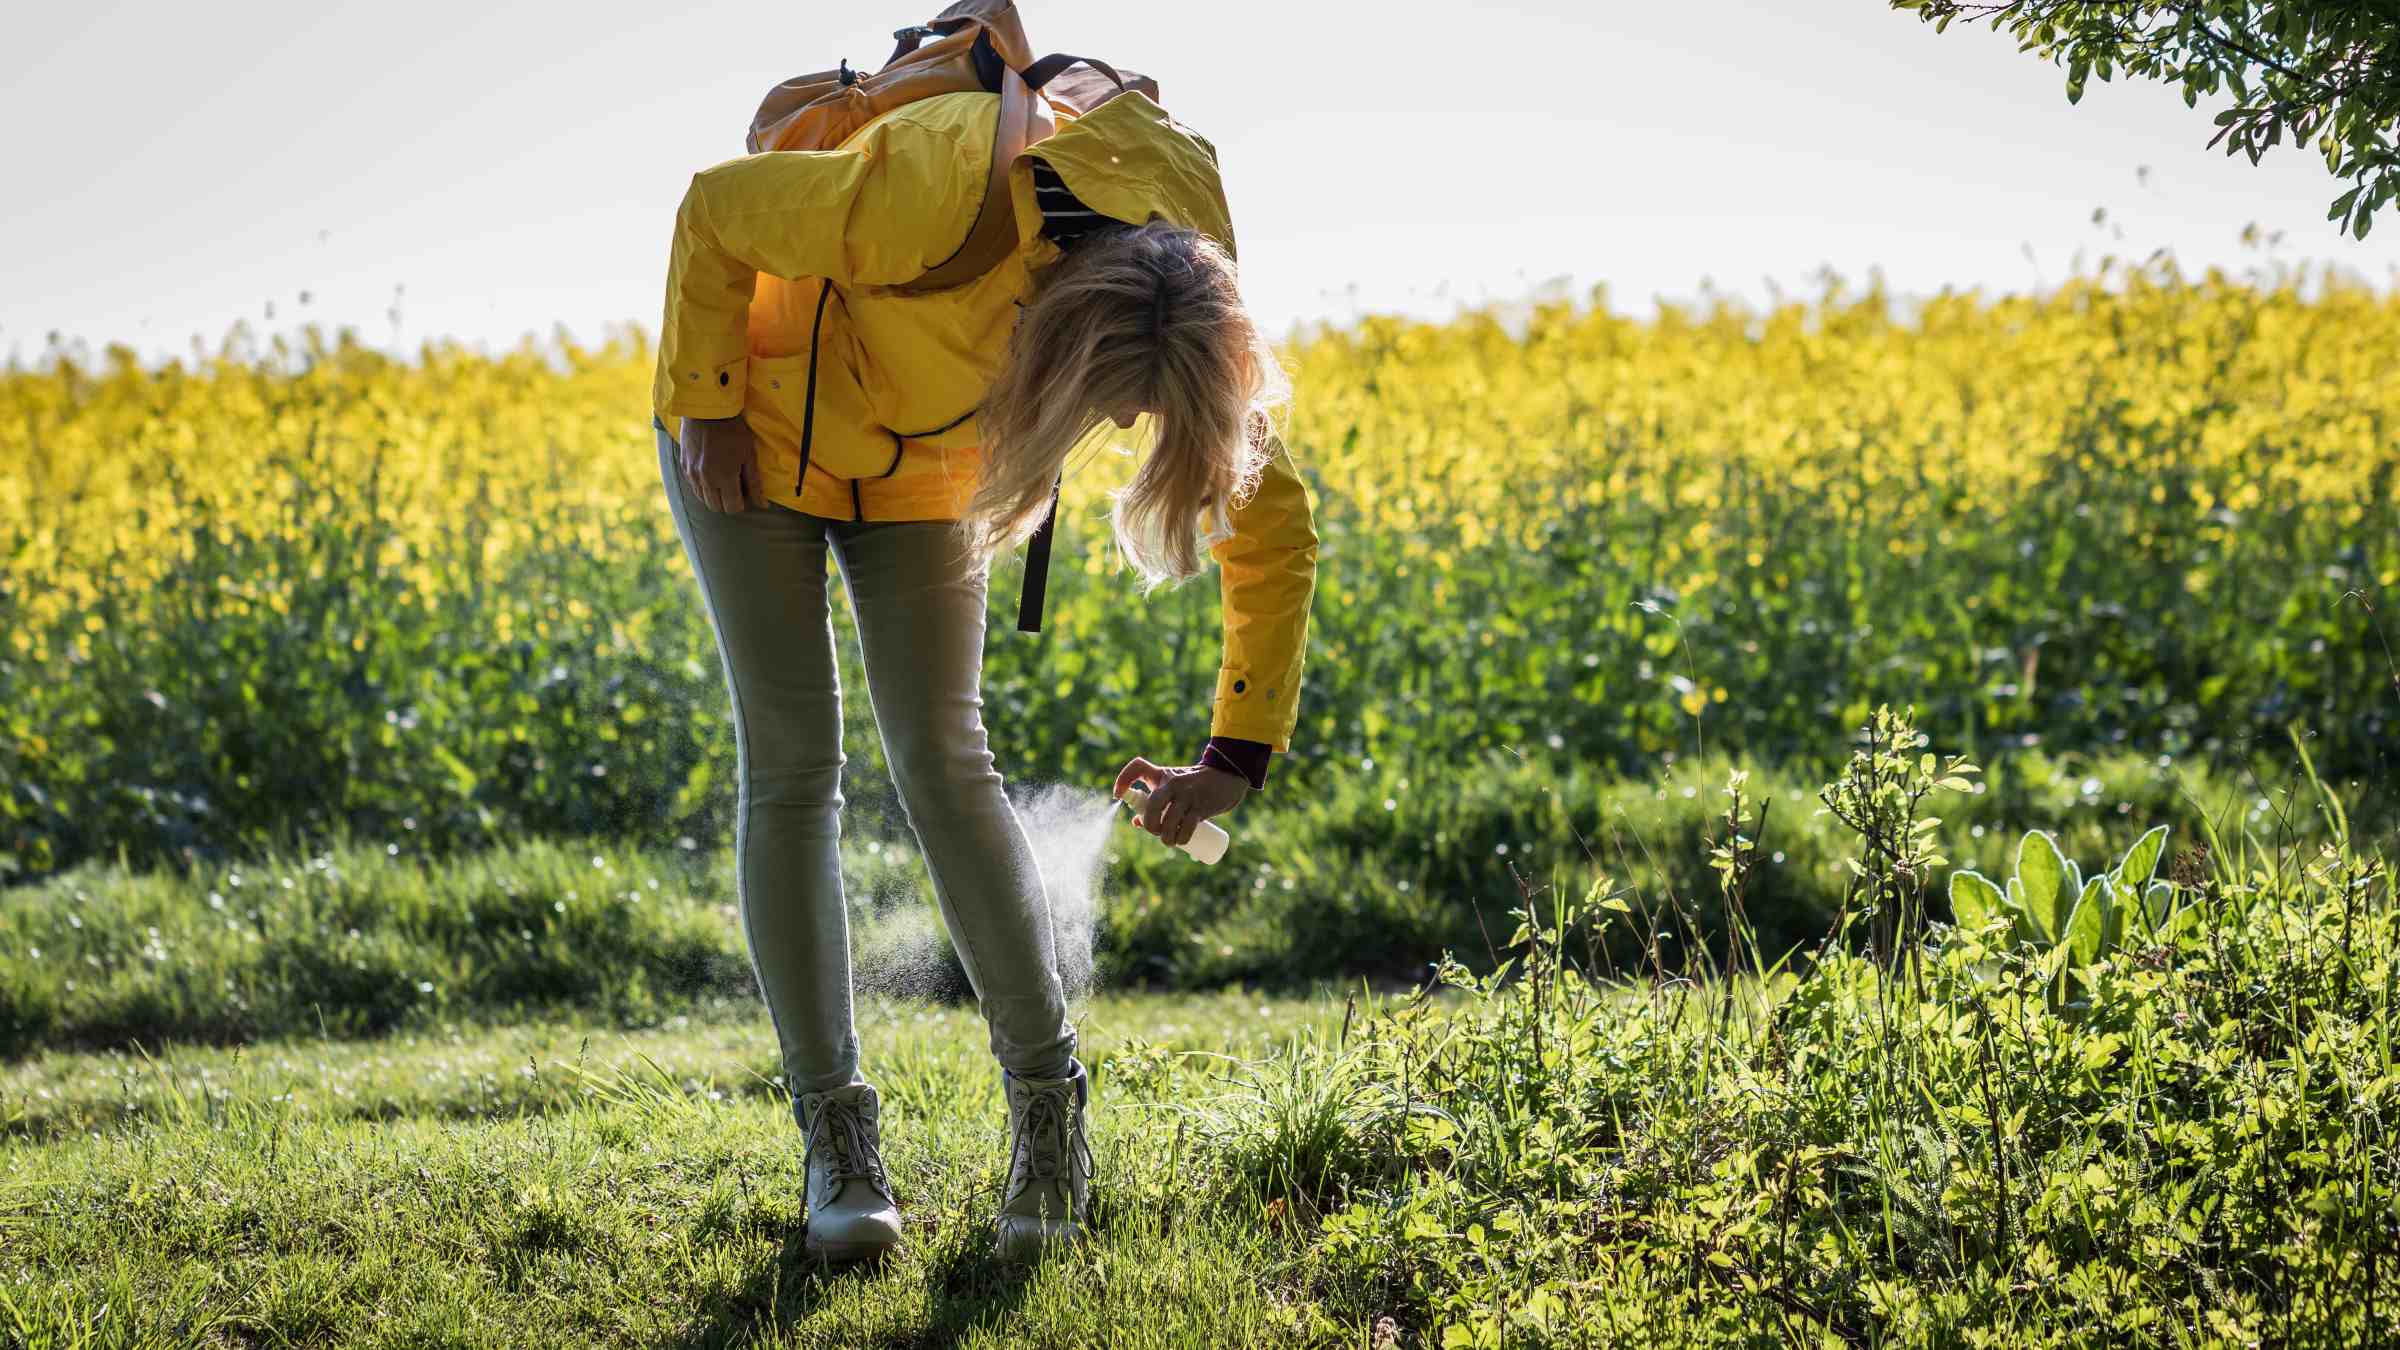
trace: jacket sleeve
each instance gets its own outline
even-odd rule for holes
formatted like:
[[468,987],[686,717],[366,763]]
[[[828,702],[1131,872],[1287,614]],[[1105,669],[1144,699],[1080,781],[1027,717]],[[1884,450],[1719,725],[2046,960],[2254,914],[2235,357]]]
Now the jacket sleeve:
[[980,183],[989,146],[977,147],[939,125],[898,117],[876,124],[848,148],[829,151],[770,151],[725,161],[695,174],[677,212],[670,252],[653,405],[663,414],[707,418],[732,417],[745,406],[748,314],[758,272],[789,279],[824,278],[837,286],[890,284],[911,280],[954,250],[968,225],[924,204],[959,200],[959,175],[972,173]]
[[1220,567],[1225,651],[1217,686],[1211,734],[1265,743],[1277,751],[1287,751],[1296,726],[1318,545],[1308,491],[1279,437],[1271,441],[1271,455],[1253,494],[1229,515],[1234,533],[1211,550]]

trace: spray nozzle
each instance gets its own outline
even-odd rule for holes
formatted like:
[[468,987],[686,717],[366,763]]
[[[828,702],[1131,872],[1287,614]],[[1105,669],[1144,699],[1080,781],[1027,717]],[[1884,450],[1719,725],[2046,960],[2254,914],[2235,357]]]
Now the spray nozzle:
[[[1223,857],[1230,844],[1230,837],[1225,830],[1212,821],[1202,820],[1197,825],[1190,839],[1179,847],[1190,856],[1205,864],[1214,864]],[[1146,811],[1151,794],[1147,786],[1137,783],[1129,787],[1119,800],[1130,805],[1136,824],[1140,823]]]

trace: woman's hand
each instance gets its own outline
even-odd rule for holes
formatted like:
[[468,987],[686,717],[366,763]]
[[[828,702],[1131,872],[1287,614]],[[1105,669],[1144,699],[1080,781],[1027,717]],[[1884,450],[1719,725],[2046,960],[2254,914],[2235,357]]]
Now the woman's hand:
[[740,414],[724,419],[683,418],[680,462],[684,479],[692,495],[711,510],[726,513],[762,508],[769,504],[758,467],[755,435]]
[[1129,787],[1138,782],[1151,789],[1147,805],[1137,823],[1169,845],[1179,846],[1189,842],[1200,822],[1233,810],[1251,790],[1248,783],[1236,774],[1208,766],[1162,767],[1137,756],[1120,771],[1115,784],[1115,797],[1122,798]]

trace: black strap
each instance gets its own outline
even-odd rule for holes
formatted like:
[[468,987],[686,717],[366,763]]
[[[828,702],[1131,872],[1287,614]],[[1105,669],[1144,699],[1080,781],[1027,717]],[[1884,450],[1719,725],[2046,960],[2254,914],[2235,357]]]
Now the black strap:
[[1114,67],[1097,59],[1060,53],[1047,56],[1035,61],[1022,72],[1022,77],[1030,89],[1038,90],[1050,80],[1075,64],[1085,64],[1106,75],[1121,89],[1127,88],[1127,83]]
[[937,30],[924,26],[913,26],[894,31],[896,45],[891,57],[886,62],[887,66],[902,57],[915,52],[926,37],[938,36]]
[[799,457],[800,463],[794,494],[804,494],[806,483],[805,476],[809,465],[813,435],[814,399],[817,388],[821,322],[830,294],[831,285],[829,277],[823,282],[812,322],[810,356],[806,385],[803,426]]
[[[1004,63],[992,42],[988,28],[980,33],[970,48],[970,58],[982,85],[987,92],[1000,92]],[[968,21],[956,20],[945,26],[915,26],[894,31],[896,45],[886,67],[917,51],[925,38],[950,36]]]
[[1018,626],[1021,632],[1038,633],[1041,628],[1050,556],[1059,499],[1059,488],[1055,486],[1046,517],[1028,542],[1024,577],[1022,585]]
[[1002,92],[1005,64],[992,41],[988,28],[971,44],[969,55],[979,82],[985,91],[996,94]]

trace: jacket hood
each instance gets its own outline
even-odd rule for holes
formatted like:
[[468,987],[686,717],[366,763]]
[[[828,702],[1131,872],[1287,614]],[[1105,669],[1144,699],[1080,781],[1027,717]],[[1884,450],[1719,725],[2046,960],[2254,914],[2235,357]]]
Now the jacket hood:
[[1020,155],[1013,174],[1021,235],[1028,243],[1041,229],[1041,217],[1033,202],[1028,159],[1037,157],[1048,163],[1087,207],[1113,218],[1140,225],[1156,214],[1179,226],[1201,232],[1234,256],[1236,244],[1213,145],[1142,93],[1129,92],[1116,96],[1083,117],[1061,120],[1056,131]]

